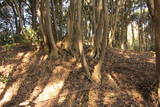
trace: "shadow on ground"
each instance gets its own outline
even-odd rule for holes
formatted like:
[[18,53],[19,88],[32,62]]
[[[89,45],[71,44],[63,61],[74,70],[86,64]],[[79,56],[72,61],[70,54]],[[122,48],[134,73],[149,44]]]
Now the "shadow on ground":
[[32,107],[70,107],[96,107],[94,106],[103,107],[103,106],[110,107],[117,107],[132,106],[136,107],[143,106],[156,106],[157,102],[157,96],[155,92],[156,83],[155,78],[155,64],[149,61],[154,61],[153,55],[149,53],[145,53],[146,57],[137,53],[126,52],[122,52],[118,50],[111,49],[107,51],[106,57],[103,68],[101,74],[101,81],[99,85],[89,81],[85,76],[85,72],[82,69],[78,67],[78,63],[74,58],[70,57],[68,61],[63,61],[62,59],[54,60],[48,59],[48,56],[42,52],[37,52],[32,48],[25,48],[19,49],[15,48],[15,49],[7,54],[1,52],[1,58],[6,59],[5,57],[11,57],[9,61],[5,60],[0,66],[2,67],[1,73],[10,77],[12,79],[7,83],[4,86],[0,91],[0,106],[5,107],[31,106]]

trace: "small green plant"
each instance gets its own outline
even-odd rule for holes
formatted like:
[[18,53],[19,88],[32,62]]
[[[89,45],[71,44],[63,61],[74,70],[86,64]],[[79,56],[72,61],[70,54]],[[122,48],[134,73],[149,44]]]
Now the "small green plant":
[[0,45],[10,44],[13,43],[13,40],[11,35],[6,33],[7,34],[1,34],[0,37]]
[[37,34],[38,30],[34,30],[30,28],[28,29],[24,29],[24,35],[26,40],[28,40],[33,43],[38,42],[42,41],[41,40]]
[[5,57],[4,59],[7,61],[12,61],[16,59],[13,57]]
[[4,83],[4,84],[8,83],[11,79],[10,77],[6,77],[2,75],[0,75],[0,82]]
[[14,42],[12,43],[24,43],[28,42],[23,35],[19,34],[12,34],[12,35]]
[[6,34],[1,34],[0,37],[0,45],[6,45],[6,47],[9,47],[10,44],[17,43],[25,43],[27,41],[24,37],[23,35],[11,33],[4,33]]
[[7,44],[5,45],[4,46],[4,50],[8,51],[11,50],[14,45],[15,44]]

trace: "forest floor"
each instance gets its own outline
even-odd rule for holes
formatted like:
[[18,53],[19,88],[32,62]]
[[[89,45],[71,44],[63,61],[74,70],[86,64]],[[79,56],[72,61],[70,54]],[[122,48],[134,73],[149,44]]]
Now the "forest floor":
[[[79,62],[77,62],[75,58],[69,56],[65,61],[61,59],[53,60],[55,59],[49,59],[45,53],[36,51],[35,47],[28,44],[18,44],[6,50],[4,47],[0,47],[0,80],[1,78],[0,87],[0,107],[65,107],[156,107],[157,103],[156,85],[155,72],[155,52],[143,52],[125,51],[117,49],[107,49],[107,51],[102,70],[101,75],[101,83],[98,85],[93,84],[95,83],[89,81],[85,76],[85,72],[81,68]],[[91,68],[93,68],[93,64],[95,63],[92,58],[87,58],[89,62]]]

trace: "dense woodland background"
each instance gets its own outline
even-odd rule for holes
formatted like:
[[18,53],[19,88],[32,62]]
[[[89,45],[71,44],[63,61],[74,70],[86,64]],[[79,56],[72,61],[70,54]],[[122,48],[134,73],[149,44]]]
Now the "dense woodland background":
[[[104,65],[108,62],[104,59],[107,59],[112,56],[106,57],[106,53],[108,55],[118,53],[117,49],[120,51],[129,52],[133,52],[133,56],[129,53],[130,58],[139,58],[138,61],[142,59],[135,55],[141,54],[147,58],[151,57],[145,56],[145,52],[148,52],[147,56],[152,53],[156,61],[156,67],[152,65],[151,69],[156,68],[153,76],[156,87],[157,101],[160,100],[160,31],[160,0],[0,0],[0,49],[9,49],[19,44],[33,44],[29,46],[30,48],[34,46],[39,54],[41,53],[49,55],[48,57],[53,63],[60,59],[67,61],[71,59],[72,57],[76,59],[76,62],[79,62],[83,72],[88,81],[96,84],[96,85],[102,82],[101,77],[102,79],[101,72],[105,69]],[[112,57],[120,61],[123,67],[127,66],[118,58],[122,55]],[[20,51],[22,49],[20,47],[16,47],[16,50]],[[145,105],[149,104],[147,99]],[[148,65],[142,65],[145,69],[145,66],[148,67]],[[131,71],[134,69],[130,69],[127,71]],[[3,93],[0,98],[2,97],[5,92]],[[115,105],[114,107],[119,107]],[[62,61],[59,63],[62,64]],[[112,66],[106,65],[110,67]]]

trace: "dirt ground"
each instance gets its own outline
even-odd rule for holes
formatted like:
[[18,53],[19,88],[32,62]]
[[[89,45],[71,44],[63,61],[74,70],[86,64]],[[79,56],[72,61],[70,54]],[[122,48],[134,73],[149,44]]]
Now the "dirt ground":
[[[143,52],[125,51],[117,49],[107,49],[107,51],[102,70],[101,75],[101,82],[97,85],[86,78],[85,73],[82,69],[79,62],[77,62],[75,58],[69,56],[65,61],[61,59],[49,59],[47,55],[43,52],[36,51],[35,47],[27,44],[18,44],[8,50],[4,50],[2,46],[0,49],[0,76],[7,81],[0,82],[0,107],[158,107],[157,100],[156,86],[155,61],[155,52]],[[87,57],[91,70],[92,70],[95,63],[92,58]]]

